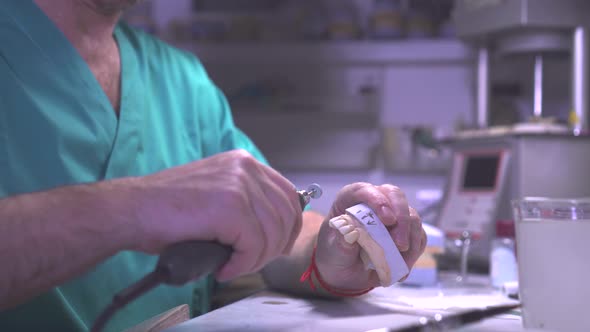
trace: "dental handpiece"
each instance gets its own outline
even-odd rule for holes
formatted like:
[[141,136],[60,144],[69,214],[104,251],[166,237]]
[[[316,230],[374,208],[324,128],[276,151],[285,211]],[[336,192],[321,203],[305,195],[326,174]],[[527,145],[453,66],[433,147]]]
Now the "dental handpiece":
[[[161,255],[156,268],[160,274],[167,276],[163,282],[167,284],[180,286],[188,282],[214,272],[226,262],[228,261],[232,251],[231,247],[223,245],[217,242],[209,241],[185,241],[171,246],[164,251]],[[307,206],[312,199],[316,199],[321,197],[323,192],[320,186],[314,183],[308,186],[307,190],[301,190],[297,191],[302,211]]]
[[301,190],[297,191],[299,197],[301,208],[304,209],[308,205],[312,198],[313,199],[317,199],[321,197],[323,193],[322,188],[316,183],[312,183],[314,184],[309,185],[307,189],[308,190]]
[[[124,290],[115,295],[112,302],[99,316],[90,331],[97,332],[102,330],[110,318],[121,308],[160,284],[166,284],[176,286],[181,286],[191,281],[196,280],[216,271],[229,260],[232,253],[232,247],[213,241],[202,241],[190,240],[171,245],[165,249],[159,258],[155,270]],[[312,199],[316,199],[322,196],[323,192],[320,186],[314,183],[305,190],[297,190],[302,211]]]

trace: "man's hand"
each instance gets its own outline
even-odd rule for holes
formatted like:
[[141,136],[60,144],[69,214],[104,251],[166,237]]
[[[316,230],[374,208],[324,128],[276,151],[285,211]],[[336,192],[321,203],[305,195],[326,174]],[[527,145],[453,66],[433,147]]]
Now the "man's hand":
[[391,236],[401,253],[410,270],[424,250],[426,245],[426,235],[422,227],[420,218],[415,210],[409,206],[404,193],[397,187],[390,185],[375,186],[367,183],[355,183],[344,187],[339,193],[326,220],[321,226],[317,241],[316,263],[321,277],[326,283],[335,288],[354,291],[379,286],[380,282],[375,270],[366,270],[364,264],[360,258],[360,246],[356,243],[348,244],[337,230],[329,227],[328,222],[331,218],[344,214],[346,209],[359,203],[365,203],[371,207],[390,232]]
[[234,251],[228,263],[224,265],[217,274],[218,279],[226,280],[259,270],[266,264],[275,258],[290,251],[301,229],[301,209],[294,185],[274,170],[258,162],[245,151],[237,150],[224,153],[186,165],[166,170],[156,174],[136,179],[138,197],[135,201],[139,228],[137,240],[132,249],[152,253],[158,253],[168,245],[185,240],[212,240],[233,247]]

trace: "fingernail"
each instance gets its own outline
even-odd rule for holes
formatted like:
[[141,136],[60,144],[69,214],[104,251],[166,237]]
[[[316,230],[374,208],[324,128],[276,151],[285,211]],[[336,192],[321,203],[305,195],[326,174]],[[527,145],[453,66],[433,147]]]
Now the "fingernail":
[[380,210],[381,214],[383,220],[381,221],[387,226],[394,226],[397,222],[396,218],[393,211],[389,206],[385,205],[383,206],[382,206]]
[[399,232],[399,231],[394,234],[394,241],[397,246],[399,250],[403,252],[409,250],[409,241],[407,232]]

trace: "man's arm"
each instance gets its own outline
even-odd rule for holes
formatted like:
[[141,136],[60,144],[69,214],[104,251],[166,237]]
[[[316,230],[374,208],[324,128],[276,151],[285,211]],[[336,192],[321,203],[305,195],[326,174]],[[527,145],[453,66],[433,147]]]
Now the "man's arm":
[[0,310],[20,303],[83,272],[92,266],[121,250],[132,250],[155,254],[159,253],[171,244],[188,240],[215,241],[235,248],[229,260],[215,275],[219,280],[226,281],[258,270],[282,253],[287,253],[294,243],[301,227],[301,209],[298,196],[291,183],[274,170],[258,162],[246,151],[234,150],[142,177],[119,179],[101,183],[66,187],[43,192],[12,197],[0,201]]
[[323,295],[328,296],[329,294],[323,291],[319,287],[318,292],[313,292],[307,283],[300,282],[299,278],[308,267],[310,263],[310,258],[317,240],[318,233],[325,217],[318,213],[313,211],[305,211],[303,214],[302,229],[293,247],[289,256],[281,256],[264,268],[262,272],[263,277],[267,285],[271,288],[281,291],[306,295]]
[[0,200],[0,300],[0,310],[6,309],[22,302],[84,272],[92,266],[121,250],[127,248],[133,235],[131,224],[124,221],[130,220],[133,209],[122,204],[131,201],[126,198],[129,179],[101,183],[64,187],[48,191],[15,196]]

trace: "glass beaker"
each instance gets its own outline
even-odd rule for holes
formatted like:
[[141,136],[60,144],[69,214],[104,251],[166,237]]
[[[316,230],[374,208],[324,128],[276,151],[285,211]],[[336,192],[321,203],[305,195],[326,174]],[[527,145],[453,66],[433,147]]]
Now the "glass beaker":
[[558,199],[529,197],[512,202],[516,231],[517,258],[519,271],[519,287],[520,297],[523,304],[523,316],[524,326],[528,328],[545,329],[560,331],[587,331],[590,326],[590,316],[585,312],[590,302],[590,288],[588,284],[590,277],[590,264],[588,264],[588,254],[590,250],[590,199]]

